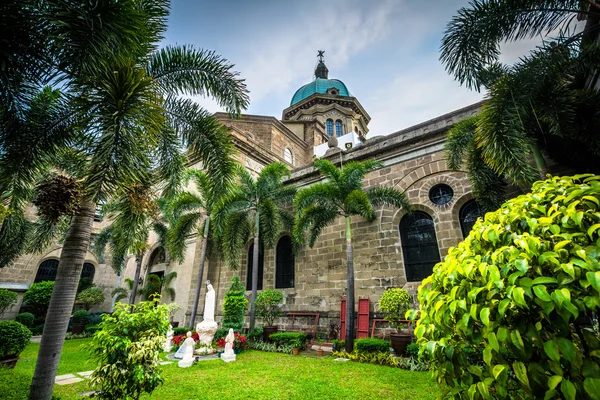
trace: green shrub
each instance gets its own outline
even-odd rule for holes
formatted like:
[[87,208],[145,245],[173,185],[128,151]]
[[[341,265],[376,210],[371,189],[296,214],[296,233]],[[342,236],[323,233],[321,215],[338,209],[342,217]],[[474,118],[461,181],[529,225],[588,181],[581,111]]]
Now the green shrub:
[[[581,175],[573,177],[555,177],[533,184],[532,193],[507,201],[497,212],[490,213],[476,223],[468,237],[455,248],[450,249],[445,259],[434,268],[433,275],[425,280],[419,290],[421,313],[415,331],[418,341],[431,355],[431,366],[445,396],[480,398],[525,398],[532,397],[597,398],[600,385],[600,341],[593,329],[585,326],[585,317],[597,313],[600,305],[600,176]],[[472,364],[465,350],[472,346],[474,355],[481,354],[482,367]]]
[[269,335],[270,340],[271,340],[279,346],[285,345],[289,345],[295,348],[304,349],[306,346],[306,342],[307,338],[305,333],[301,332],[277,332]]
[[95,332],[101,329],[98,325],[87,325],[86,327],[85,325],[84,331],[85,333],[93,335]]
[[261,340],[256,340],[258,341],[253,341],[249,342],[249,347],[253,349],[269,352],[278,352],[287,354],[291,354],[293,347],[290,345],[277,345],[274,343],[268,343]]
[[9,320],[0,322],[0,359],[15,357],[21,353],[30,342],[32,334],[28,328],[17,321]]
[[101,311],[97,312],[89,313],[89,316],[88,323],[92,325],[98,325],[102,320],[102,315],[105,314],[110,314],[110,312],[106,311]]
[[263,329],[261,328],[256,328],[254,329],[248,333],[247,338],[248,340],[255,341],[262,341],[263,337]]
[[333,357],[338,358],[346,358],[356,362],[376,364],[379,365],[384,365],[394,367],[399,367],[399,361],[395,357],[391,355],[389,351],[383,352],[376,352],[360,353],[354,350],[351,354],[343,350],[341,351],[333,351]]
[[175,327],[177,328],[173,328],[174,336],[183,335],[187,334],[187,333],[189,330],[189,328],[185,327]]
[[406,348],[405,355],[408,357],[418,357],[420,348],[419,344],[415,343],[409,343]]
[[33,314],[28,312],[24,312],[17,315],[15,318],[16,321],[24,325],[28,328],[32,328],[34,324],[35,318]]
[[406,290],[399,288],[388,288],[382,296],[378,304],[379,311],[382,311],[392,327],[399,329],[405,324],[399,321],[405,319],[404,314],[408,310],[411,300],[411,296]]
[[40,335],[43,333],[44,325],[45,324],[39,324],[30,329],[32,333],[32,334],[38,336],[36,335]]
[[332,342],[332,343],[334,350],[338,349],[343,349],[345,346],[345,340],[340,340],[334,339]]
[[232,327],[236,332],[240,332],[243,327],[244,315],[246,309],[248,305],[248,301],[244,295],[245,289],[238,276],[234,276],[232,279],[232,284],[229,291],[225,295],[223,306],[223,320],[222,327],[228,331]]
[[390,342],[382,339],[376,338],[362,338],[356,340],[354,344],[354,349],[359,353],[389,352],[390,346]]
[[163,351],[164,338],[169,326],[169,306],[165,304],[158,304],[154,301],[135,303],[132,312],[129,304],[116,303],[113,315],[105,314],[100,325],[101,329],[94,335],[91,346],[91,350],[93,357],[98,364],[91,376],[91,383],[94,388],[101,390],[99,397],[109,399],[139,398],[142,393],[150,393],[165,380],[161,375],[159,354]]
[[25,293],[23,299],[23,303],[29,306],[33,309],[35,316],[45,319],[46,314],[54,286],[54,281],[44,281],[32,284],[30,288]]
[[84,310],[77,310],[73,315],[72,319],[72,323],[87,323],[88,319],[89,319],[89,315],[88,311]]
[[264,319],[264,326],[273,326],[274,320],[280,316],[280,304],[283,300],[283,294],[279,291],[272,289],[267,289],[258,294],[255,304],[257,314]]
[[16,292],[10,291],[6,289],[0,289],[0,317],[7,310],[11,308],[16,303],[18,299],[18,295]]
[[98,304],[102,304],[105,300],[104,295],[101,289],[97,287],[89,287],[78,294],[76,298],[76,303],[84,306],[85,310],[89,311],[93,306]]

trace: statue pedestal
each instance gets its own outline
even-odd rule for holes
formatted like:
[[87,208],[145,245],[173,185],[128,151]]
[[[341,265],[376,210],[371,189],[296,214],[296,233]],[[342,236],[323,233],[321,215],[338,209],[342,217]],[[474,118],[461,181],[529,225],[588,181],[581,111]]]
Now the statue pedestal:
[[178,367],[182,368],[186,368],[192,366],[193,362],[194,362],[194,358],[187,360],[180,360],[178,363]]
[[213,320],[209,320],[205,319],[205,320],[196,325],[196,332],[198,333],[199,339],[198,338],[199,343],[203,344],[207,347],[211,347],[215,332],[218,328],[217,323]]
[[236,361],[236,355],[232,353],[233,354],[228,354],[222,353],[220,359],[226,362],[229,362]]

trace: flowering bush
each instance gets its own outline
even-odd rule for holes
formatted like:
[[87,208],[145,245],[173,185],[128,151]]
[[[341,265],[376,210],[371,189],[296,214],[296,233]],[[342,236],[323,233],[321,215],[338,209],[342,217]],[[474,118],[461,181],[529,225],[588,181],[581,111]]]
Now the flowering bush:
[[[177,348],[178,347],[185,341],[187,337],[187,332],[186,334],[178,335],[173,337],[173,342]],[[193,338],[195,342],[198,342],[199,338],[199,336],[197,332],[194,332],[191,337]]]
[[[244,343],[245,343],[247,339],[246,336],[244,336],[238,333],[234,333],[234,350],[237,349],[241,349],[245,347]],[[224,348],[226,344],[226,339],[225,337],[220,339],[216,342],[216,346]]]

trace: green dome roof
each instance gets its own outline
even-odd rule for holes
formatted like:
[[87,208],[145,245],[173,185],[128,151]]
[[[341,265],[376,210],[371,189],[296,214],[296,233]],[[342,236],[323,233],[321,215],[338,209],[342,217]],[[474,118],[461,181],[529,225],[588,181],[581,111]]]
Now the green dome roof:
[[337,79],[329,79],[321,78],[317,77],[315,80],[303,86],[297,90],[292,98],[290,105],[291,106],[307,98],[316,93],[321,94],[326,94],[328,89],[333,88],[338,89],[339,95],[342,96],[351,96],[345,84],[341,81]]

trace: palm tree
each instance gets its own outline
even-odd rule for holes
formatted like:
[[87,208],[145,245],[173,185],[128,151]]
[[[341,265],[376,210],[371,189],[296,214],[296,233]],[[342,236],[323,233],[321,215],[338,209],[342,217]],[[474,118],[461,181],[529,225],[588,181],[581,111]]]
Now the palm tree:
[[[52,316],[45,328],[30,394],[32,399],[48,399],[51,395],[65,332],[75,296],[79,277],[89,243],[96,203],[101,199],[113,197],[123,184],[132,185],[143,180],[151,167],[166,181],[165,191],[171,191],[185,165],[181,150],[185,147],[206,164],[207,172],[220,179],[219,162],[224,149],[233,145],[220,124],[190,99],[180,99],[180,95],[207,95],[213,97],[233,115],[247,107],[248,99],[245,84],[239,79],[229,63],[218,55],[188,46],[178,46],[155,50],[166,28],[169,1],[108,0],[98,3],[49,0],[43,2],[23,1],[45,30],[44,50],[48,53],[51,64],[43,68],[44,73],[32,83],[34,87],[44,82],[60,82],[63,88],[60,99],[66,107],[57,107],[46,122],[48,129],[23,129],[23,112],[12,112],[12,105],[3,102],[0,112],[3,120],[0,136],[0,192],[4,195],[9,192],[24,206],[26,197],[15,194],[30,192],[37,173],[51,154],[62,146],[75,147],[87,156],[83,159],[86,172],[82,178],[82,197],[65,238],[55,287],[48,311]],[[21,233],[26,223],[24,217],[3,223],[3,230]],[[17,60],[28,60],[26,47],[14,47],[20,55],[5,53]],[[24,96],[24,111],[37,112],[28,96]],[[16,249],[4,265],[22,253],[23,249]],[[26,67],[14,69],[33,77]],[[26,92],[21,86],[15,98]]]
[[[203,279],[205,261],[207,254],[208,243],[211,235],[211,218],[216,206],[231,191],[230,182],[225,181],[226,185],[214,181],[202,171],[190,168],[187,172],[187,180],[192,179],[197,189],[197,193],[185,191],[178,194],[171,202],[169,212],[174,215],[175,220],[168,234],[167,241],[169,250],[173,258],[177,261],[182,262],[184,258],[187,238],[191,233],[195,231],[202,235],[202,248],[199,263],[199,274],[197,280],[190,322],[190,329],[194,327]],[[235,163],[232,156],[229,175],[233,180]]]
[[162,276],[159,276],[155,274],[149,274],[145,284],[143,288],[138,291],[146,300],[153,300],[157,294],[161,296],[164,291],[168,295],[171,301],[174,301],[175,295],[176,294],[175,289],[168,286],[177,276],[177,272],[173,271]]
[[119,287],[115,288],[111,293],[111,296],[113,296],[114,302],[118,302],[123,299],[129,298],[131,292],[133,288],[133,280],[127,277],[124,281],[127,287],[128,288]]
[[[455,127],[450,131],[446,147],[450,168],[459,169],[465,156],[470,179],[474,187],[476,196],[485,209],[494,209],[504,196],[492,187],[501,180],[526,188],[534,181],[546,176],[547,170],[544,153],[564,167],[580,172],[599,172],[600,140],[596,134],[600,126],[600,94],[593,87],[593,79],[600,64],[600,45],[595,39],[600,31],[600,7],[593,2],[563,1],[497,1],[479,0],[460,10],[448,26],[442,45],[441,60],[460,82],[474,89],[487,88],[487,99],[480,115]],[[565,28],[557,38],[540,46],[511,66],[498,63],[499,45],[505,40],[516,40],[549,33],[561,26]],[[568,35],[568,24],[577,16],[586,16],[586,26],[582,32]]]
[[363,178],[367,174],[384,166],[381,162],[370,160],[362,162],[349,162],[339,169],[329,161],[322,159],[314,162],[314,167],[326,178],[325,182],[314,184],[299,191],[294,200],[294,207],[296,211],[296,218],[294,226],[294,238],[299,245],[305,242],[305,231],[309,230],[309,246],[313,247],[320,234],[325,227],[335,222],[340,216],[344,218],[346,229],[347,280],[346,325],[345,350],[352,353],[354,341],[354,273],[351,222],[351,216],[358,215],[370,221],[375,220],[375,214],[372,207],[383,205],[393,206],[411,211],[411,206],[403,192],[391,187],[375,187],[368,190],[363,189]]
[[293,224],[293,215],[282,207],[292,203],[296,190],[294,186],[283,186],[283,178],[289,176],[290,172],[285,164],[277,162],[265,166],[256,179],[246,170],[240,167],[238,173],[240,179],[238,184],[230,195],[226,196],[213,212],[215,216],[215,236],[220,250],[226,262],[234,269],[238,269],[242,249],[249,239],[253,236],[252,285],[252,290],[250,302],[250,330],[254,330],[255,318],[255,304],[258,284],[259,252],[260,244],[266,249],[272,248],[281,232],[285,230],[291,231]]

